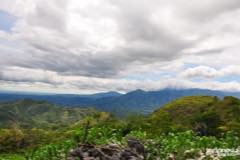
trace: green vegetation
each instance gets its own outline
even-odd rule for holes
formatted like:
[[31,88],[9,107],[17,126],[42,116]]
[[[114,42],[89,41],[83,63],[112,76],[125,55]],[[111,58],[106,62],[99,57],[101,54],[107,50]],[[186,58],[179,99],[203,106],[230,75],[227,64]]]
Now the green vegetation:
[[[222,100],[215,97],[205,96],[193,96],[179,99],[168,104],[148,116],[133,115],[125,119],[118,119],[106,112],[98,112],[93,110],[81,109],[60,108],[49,104],[45,102],[39,102],[31,101],[30,105],[23,101],[12,103],[14,109],[14,113],[19,115],[17,121],[13,121],[4,117],[5,121],[1,121],[2,126],[6,126],[5,123],[11,124],[11,127],[3,127],[0,130],[0,160],[65,160],[70,150],[75,148],[81,143],[100,145],[113,143],[122,146],[126,146],[127,137],[137,137],[144,145],[149,152],[148,160],[154,160],[158,158],[165,159],[172,157],[178,160],[195,159],[202,157],[206,159],[213,159],[213,155],[206,153],[206,149],[212,149],[216,148],[227,149],[237,149],[240,145],[240,100],[233,97],[226,97]],[[238,160],[240,157],[223,157],[224,160]],[[11,103],[4,104],[5,108],[4,113],[8,112],[6,108],[10,108]],[[38,107],[48,105],[46,113]],[[30,119],[36,123],[26,125]],[[28,119],[22,119],[21,115],[27,115]],[[36,111],[35,116],[30,116],[33,111]],[[54,117],[49,121],[49,114]],[[64,117],[66,110],[70,113]],[[20,108],[23,102],[25,107]]]
[[91,108],[68,108],[59,106],[49,103],[45,101],[36,101],[29,99],[24,99],[24,100],[13,102],[4,103],[0,104],[0,128],[8,128],[13,125],[17,125],[23,128],[59,128],[60,126],[64,127],[76,122],[80,120],[89,115],[92,115],[97,114],[97,111]]
[[232,97],[225,97],[222,101],[216,97],[206,96],[192,96],[190,97],[185,97],[172,102],[164,106],[155,112],[148,118],[149,130],[157,132],[170,132],[181,131],[192,130],[200,135],[205,136],[222,136],[220,135],[229,131],[234,131],[239,133],[240,119],[239,114],[240,116],[240,100],[236,98]]

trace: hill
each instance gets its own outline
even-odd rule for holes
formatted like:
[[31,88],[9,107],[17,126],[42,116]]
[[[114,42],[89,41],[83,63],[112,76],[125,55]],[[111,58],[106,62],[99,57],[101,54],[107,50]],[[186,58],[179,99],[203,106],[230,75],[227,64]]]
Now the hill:
[[[0,159],[4,159],[25,160],[30,159],[34,160],[51,159],[60,160],[72,158],[72,156],[81,158],[83,152],[91,156],[97,154],[92,154],[94,149],[105,145],[104,150],[113,155],[111,151],[116,151],[116,147],[124,148],[128,144],[141,144],[142,148],[146,148],[148,154],[149,160],[162,159],[170,159],[170,155],[176,159],[192,159],[209,158],[209,154],[205,154],[206,149],[223,148],[238,148],[240,144],[239,138],[240,132],[240,100],[236,98],[228,96],[221,99],[215,96],[190,96],[180,98],[165,105],[159,108],[154,112],[146,116],[138,115],[130,117],[126,119],[118,119],[105,112],[97,112],[93,110],[74,108],[68,108],[60,107],[44,101],[37,101],[28,99],[12,102],[4,103],[0,105],[0,124],[6,126],[10,123],[14,123],[14,125],[9,125],[9,128],[0,128]],[[231,160],[239,160],[239,157],[230,157]],[[145,92],[138,89],[137,93],[141,94]],[[133,96],[138,94],[133,93]],[[108,148],[110,146],[115,148]]]
[[45,101],[37,101],[29,99],[25,99],[17,101],[2,103],[0,105],[0,128],[10,127],[12,125],[16,125],[20,126],[24,128],[45,127],[52,127],[61,125],[62,126],[68,125],[80,120],[87,116],[96,114],[98,112],[97,111],[91,108],[70,108],[60,107],[58,106]]
[[109,92],[104,92],[93,94],[86,95],[72,94],[52,94],[36,93],[16,92],[0,92],[0,100],[1,102],[5,102],[9,101],[26,99],[41,100],[47,101],[53,103],[60,105],[67,106],[83,106],[81,105],[88,106],[92,103],[97,99],[99,99],[107,97],[111,98],[115,97],[120,96],[123,94],[116,92],[111,91]]
[[219,91],[208,90],[198,89],[163,89],[165,90],[154,91],[150,91],[136,90],[117,97],[107,98],[108,97],[95,100],[91,105],[110,112],[115,112],[119,111],[125,113],[126,111],[131,112],[146,114],[148,114],[152,112],[161,106],[162,106],[178,98],[186,96],[201,95],[218,96],[216,97],[222,98],[225,96],[233,96],[240,97],[240,93],[235,93]]
[[58,105],[80,107],[78,106],[85,107],[90,107],[88,106],[96,107],[97,109],[117,114],[119,116],[126,116],[126,113],[130,114],[131,113],[135,113],[148,114],[154,111],[160,106],[162,106],[172,101],[185,96],[204,95],[212,96],[216,96],[220,98],[227,96],[231,96],[240,97],[240,93],[236,92],[229,92],[219,91],[200,89],[165,89],[157,91],[144,91],[139,89],[125,94],[121,94],[117,92],[112,92],[100,93],[89,95],[84,95],[62,94],[52,94],[46,95],[38,94],[4,93],[0,93],[0,101],[17,100],[24,98],[30,98],[36,100],[45,100]]
[[192,130],[202,135],[219,135],[219,134],[227,131],[234,130],[240,133],[240,100],[236,98],[232,97],[225,97],[221,99],[211,96],[190,96],[188,97],[183,97],[165,105],[159,109],[152,113],[148,120],[151,129],[157,132],[180,131],[188,130]]

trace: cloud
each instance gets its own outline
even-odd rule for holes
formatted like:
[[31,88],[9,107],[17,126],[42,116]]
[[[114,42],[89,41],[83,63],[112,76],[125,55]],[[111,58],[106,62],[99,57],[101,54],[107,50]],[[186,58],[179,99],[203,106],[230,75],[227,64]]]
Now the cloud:
[[[236,0],[229,0],[195,1],[187,2],[183,0],[154,0],[150,1],[142,0],[123,1],[119,0],[112,1],[108,0],[77,1],[71,0],[14,0],[10,2],[6,1],[0,1],[0,9],[16,18],[16,22],[11,27],[11,33],[0,31],[0,68],[1,74],[0,79],[5,83],[10,83],[35,85],[39,87],[39,83],[44,84],[46,88],[58,88],[84,90],[96,90],[116,90],[125,91],[137,88],[152,89],[162,87],[161,82],[167,86],[193,86],[192,77],[203,77],[213,80],[211,83],[218,86],[224,86],[213,78],[224,77],[228,75],[234,75],[237,83],[239,75],[239,54],[240,34],[239,30],[240,26],[240,2]],[[173,79],[181,78],[181,82],[185,85],[176,84],[174,80],[165,83],[165,77]],[[199,67],[183,68],[188,64],[193,64]],[[211,84],[202,84],[208,88]]]
[[217,69],[206,66],[199,66],[191,68],[186,69],[186,70],[181,73],[181,76],[189,78],[195,78],[199,77],[206,78],[212,78],[228,76],[240,76],[240,66],[235,66],[229,65],[231,66],[217,70]]
[[186,70],[182,72],[184,73],[180,74],[184,77],[191,78],[201,77],[208,78],[213,78],[219,75],[219,72],[215,69],[210,67],[204,66],[197,66],[199,67],[189,68]]
[[[158,61],[168,61],[180,56],[181,50],[192,43],[176,36],[150,19],[153,12],[149,11],[144,12],[144,5],[139,8],[133,7],[127,7],[127,4],[120,4],[117,6],[107,1],[100,3],[90,3],[86,5],[89,11],[85,10],[76,12],[72,7],[75,6],[81,7],[82,4],[76,4],[71,1],[66,4],[57,1],[53,1],[44,3],[36,0],[31,10],[24,16],[19,21],[15,28],[17,39],[25,42],[25,54],[27,55],[31,52],[32,57],[23,61],[21,59],[19,64],[12,64],[24,67],[42,69],[46,69],[64,74],[75,74],[83,76],[102,77],[106,77],[117,76],[120,71],[126,70],[128,66],[137,61],[143,65],[152,63]],[[92,15],[91,9],[100,9],[100,16]],[[104,8],[105,10],[101,11],[102,3],[108,6]],[[75,18],[76,22],[72,22],[70,18]],[[132,14],[132,10],[137,12]],[[105,30],[106,33],[101,33]]]
[[56,73],[48,71],[31,69],[21,68],[17,67],[13,67],[11,68],[7,68],[1,71],[0,74],[0,78],[2,81],[19,82],[38,82],[50,84],[61,84],[61,77],[58,77]]

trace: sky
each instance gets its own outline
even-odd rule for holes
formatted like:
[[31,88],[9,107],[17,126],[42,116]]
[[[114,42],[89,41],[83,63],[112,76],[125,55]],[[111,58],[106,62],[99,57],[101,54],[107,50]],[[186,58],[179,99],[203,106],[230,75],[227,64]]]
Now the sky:
[[90,93],[110,91],[127,92],[137,89],[152,90],[159,90],[165,88],[200,88],[231,91],[240,91],[240,0],[190,0],[90,0],[0,0],[0,90],[64,93]]

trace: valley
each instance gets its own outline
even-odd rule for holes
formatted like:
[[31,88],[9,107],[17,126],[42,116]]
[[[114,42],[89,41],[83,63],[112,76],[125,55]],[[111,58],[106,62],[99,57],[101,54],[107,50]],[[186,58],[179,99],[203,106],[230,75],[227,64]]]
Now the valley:
[[[70,155],[70,152],[82,145],[91,145],[98,148],[105,145],[116,145],[120,150],[127,146],[129,137],[134,137],[147,149],[147,160],[154,160],[158,158],[165,159],[170,159],[174,157],[180,160],[188,158],[200,158],[200,152],[205,158],[214,156],[204,152],[205,149],[221,148],[232,149],[236,148],[240,146],[240,121],[239,117],[240,113],[240,100],[231,96],[220,98],[216,96],[187,96],[179,98],[159,107],[154,112],[147,114],[134,114],[124,117],[119,117],[111,113],[86,107],[64,107],[44,101],[26,99],[7,102],[1,102],[0,107],[0,160],[43,160],[47,159],[52,160],[67,160]],[[239,156],[235,157],[224,157],[224,160],[238,160]]]

